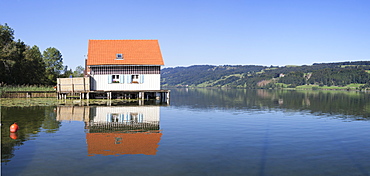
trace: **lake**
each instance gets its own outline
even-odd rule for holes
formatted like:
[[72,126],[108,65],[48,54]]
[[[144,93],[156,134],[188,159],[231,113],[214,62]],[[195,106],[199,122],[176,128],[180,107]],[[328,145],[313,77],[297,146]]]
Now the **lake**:
[[[63,103],[55,104],[55,98],[46,103],[34,103],[37,99],[4,99],[1,108],[1,146],[2,156],[1,169],[2,175],[159,175],[256,175],[260,176],[277,175],[281,176],[312,175],[370,175],[370,93],[339,91],[300,91],[278,90],[208,89],[172,89],[170,105],[161,104],[151,101],[139,106],[139,103],[107,103],[108,105],[89,103],[71,105]],[[20,127],[18,133],[10,134],[9,126],[16,121]],[[21,102],[22,106],[11,102]]]

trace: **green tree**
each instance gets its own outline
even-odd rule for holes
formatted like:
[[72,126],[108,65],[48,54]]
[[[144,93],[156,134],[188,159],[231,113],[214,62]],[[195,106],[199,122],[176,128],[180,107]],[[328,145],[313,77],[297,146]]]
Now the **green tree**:
[[45,71],[46,79],[48,84],[55,84],[56,82],[56,78],[60,75],[64,68],[63,64],[63,60],[61,52],[57,49],[53,47],[48,47],[43,53],[43,59],[46,67]]
[[14,41],[14,30],[10,28],[7,24],[3,25],[0,25],[0,81],[9,84],[39,84],[43,83],[43,79],[45,67],[42,60],[41,54],[38,47],[34,46],[31,48],[24,43],[24,42],[20,40]]
[[15,51],[12,52],[12,56],[10,57],[14,62],[14,64],[11,70],[11,75],[13,79],[11,83],[16,84],[26,84],[27,82],[27,78],[25,75],[27,74],[28,70],[24,70],[23,68],[27,63],[24,58],[25,58],[25,53],[29,48],[23,41],[19,40],[16,42],[14,42],[15,46]]
[[83,77],[84,75],[84,67],[80,66],[77,66],[74,72],[73,73],[73,77]]
[[35,45],[26,51],[25,52],[25,60],[24,58],[25,63],[22,69],[26,71],[24,73],[28,84],[41,84],[45,82],[45,63],[43,62],[42,55],[39,49],[40,48]]
[[73,73],[72,69],[68,69],[68,66],[65,66],[64,69],[63,74],[60,75],[60,77],[67,78],[73,75]]
[[304,77],[304,73],[302,72],[296,71],[298,72],[291,72],[287,74],[283,77],[279,79],[279,81],[280,83],[291,84],[291,86],[292,88],[297,86],[298,85],[304,85],[306,81]]
[[13,59],[15,57],[12,57],[16,49],[15,46],[13,39],[14,41],[14,30],[11,28],[5,23],[5,25],[0,25],[0,83],[3,82],[7,83],[11,82],[12,78],[11,74],[13,66],[15,62]]
[[4,24],[6,25],[0,25],[0,48],[3,48],[14,40],[14,30],[7,25],[7,23]]

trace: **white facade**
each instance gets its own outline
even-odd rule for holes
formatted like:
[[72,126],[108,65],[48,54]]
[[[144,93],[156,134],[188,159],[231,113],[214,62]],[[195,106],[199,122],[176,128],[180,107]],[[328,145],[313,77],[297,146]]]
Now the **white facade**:
[[113,74],[109,75],[90,75],[91,80],[90,81],[91,86],[90,90],[95,91],[99,90],[100,91],[109,91],[136,90],[160,90],[160,74],[134,74],[136,75],[128,74]]
[[159,123],[160,119],[160,106],[99,106],[95,107],[81,106],[57,106],[57,120],[60,121],[66,120],[69,121],[81,121],[99,123],[119,122],[122,123]]
[[102,107],[98,106],[97,108],[96,106],[96,116],[92,117],[92,122],[97,123],[117,122],[124,123],[158,123],[160,120],[160,107],[158,106],[136,106],[114,107],[115,106],[107,107]]

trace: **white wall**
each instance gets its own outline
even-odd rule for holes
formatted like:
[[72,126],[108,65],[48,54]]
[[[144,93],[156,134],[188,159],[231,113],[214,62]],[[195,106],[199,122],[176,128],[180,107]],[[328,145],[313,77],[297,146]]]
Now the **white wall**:
[[97,108],[96,106],[96,115],[97,116],[93,117],[93,122],[101,123],[108,122],[109,122],[111,114],[117,114],[121,117],[123,117],[124,118],[119,120],[125,120],[125,116],[126,118],[130,113],[140,114],[142,122],[149,123],[151,122],[156,123],[160,121],[160,107],[158,106],[135,106],[115,107],[111,106],[111,107],[98,106]]
[[[123,80],[123,83],[109,83],[109,76],[112,76],[110,75],[91,75],[91,79],[90,82],[91,86],[91,90],[101,90],[106,91],[113,90],[111,91],[118,90],[160,90],[160,74],[142,74],[144,75],[139,75],[144,77],[143,82],[138,84],[134,83],[127,83],[127,80]],[[128,75],[119,75],[122,76],[130,76]]]

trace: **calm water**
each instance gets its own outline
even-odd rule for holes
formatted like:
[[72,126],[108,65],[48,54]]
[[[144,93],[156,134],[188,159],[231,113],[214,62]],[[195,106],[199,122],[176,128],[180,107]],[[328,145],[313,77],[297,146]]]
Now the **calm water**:
[[[64,106],[1,107],[1,128],[2,160],[1,167],[2,175],[208,175],[362,175],[370,175],[370,94],[353,92],[287,91],[245,90],[173,89],[171,93],[171,104],[167,106],[150,105],[140,106],[136,105],[124,106]],[[9,133],[9,127],[16,120],[21,128],[12,139]]]

